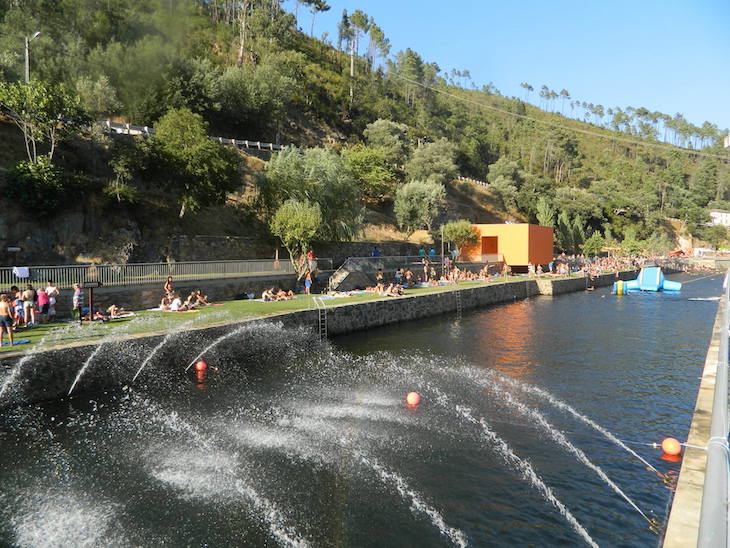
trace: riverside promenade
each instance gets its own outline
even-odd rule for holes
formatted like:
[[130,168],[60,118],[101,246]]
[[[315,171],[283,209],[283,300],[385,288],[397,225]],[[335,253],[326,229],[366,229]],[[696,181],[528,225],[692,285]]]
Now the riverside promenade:
[[[711,436],[711,425],[716,388],[718,366],[722,361],[720,356],[721,340],[728,337],[728,329],[724,322],[724,306],[720,302],[714,323],[711,341],[707,352],[699,389],[685,449],[682,460],[682,464],[670,513],[663,544],[664,548],[688,548],[698,545],[700,522],[708,454],[704,448],[708,446]],[[717,504],[724,508],[725,527],[727,531],[727,501],[718,500]],[[717,540],[724,545],[725,537],[717,531]]]

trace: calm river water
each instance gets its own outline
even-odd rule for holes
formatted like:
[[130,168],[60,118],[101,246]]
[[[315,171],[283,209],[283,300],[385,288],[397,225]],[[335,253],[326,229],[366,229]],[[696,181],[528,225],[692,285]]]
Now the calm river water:
[[[254,328],[206,357],[220,369],[201,387],[181,371],[187,365],[153,361],[135,386],[55,404],[9,408],[0,417],[0,546],[485,546],[655,546],[660,540],[680,463],[661,460],[661,451],[646,445],[667,436],[686,437],[716,310],[723,277],[669,276],[686,283],[681,294],[611,296],[607,289],[555,297],[539,297],[465,313],[365,331],[320,345],[305,331],[287,331],[277,326]],[[578,417],[578,413],[600,425],[645,459],[645,464]],[[412,389],[424,396],[419,408],[406,408],[402,399]],[[181,338],[169,343],[193,346],[195,342]],[[641,513],[659,525],[656,533]]]

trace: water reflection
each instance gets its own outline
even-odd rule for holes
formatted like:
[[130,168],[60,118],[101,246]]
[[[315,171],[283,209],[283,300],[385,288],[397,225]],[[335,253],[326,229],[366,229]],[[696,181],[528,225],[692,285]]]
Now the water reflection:
[[530,341],[535,334],[535,322],[533,306],[529,301],[521,301],[501,306],[497,318],[491,315],[470,316],[469,321],[473,323],[470,330],[470,334],[477,334],[473,343],[478,349],[479,353],[485,356],[489,356],[490,365],[503,374],[519,379],[525,379],[529,374],[530,369],[535,365],[532,355]]

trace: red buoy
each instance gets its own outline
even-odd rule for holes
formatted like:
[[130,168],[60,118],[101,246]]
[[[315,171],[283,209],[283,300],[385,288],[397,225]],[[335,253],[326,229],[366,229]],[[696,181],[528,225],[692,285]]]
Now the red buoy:
[[679,441],[673,438],[669,437],[664,439],[661,444],[661,447],[665,454],[672,456],[676,456],[681,455],[682,447]]
[[413,406],[414,407],[420,404],[421,398],[418,392],[409,392],[406,397],[406,402],[409,406]]
[[201,360],[200,360],[195,363],[195,370],[199,372],[206,371],[208,366],[208,365],[205,361]]

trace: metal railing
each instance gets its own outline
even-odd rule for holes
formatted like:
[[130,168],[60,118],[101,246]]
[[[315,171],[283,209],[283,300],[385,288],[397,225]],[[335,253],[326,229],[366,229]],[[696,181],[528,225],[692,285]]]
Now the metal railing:
[[[100,282],[105,286],[125,286],[161,283],[170,275],[177,281],[208,280],[237,277],[293,274],[295,271],[290,260],[267,260],[243,260],[221,261],[153,263],[65,265],[55,266],[28,266],[28,276],[21,277],[16,274],[24,275],[25,271],[7,267],[0,267],[0,288],[6,289],[13,285],[43,284],[52,279],[60,289],[69,288],[75,283],[86,282]],[[327,270],[332,268],[332,259],[318,259],[318,268]]]
[[[283,150],[287,146],[271,143],[267,143],[259,141],[245,140],[212,136],[209,136],[210,139],[224,145],[228,145],[246,149],[259,150],[274,152]],[[150,136],[154,134],[154,129],[147,126],[138,126],[126,123],[117,123],[106,120],[99,123],[105,131],[116,134],[134,136]]]
[[710,437],[706,446],[707,457],[699,526],[698,546],[702,548],[718,547],[727,548],[728,544],[728,477],[730,473],[728,454],[728,337],[730,286],[730,269],[726,273],[724,297],[720,301],[721,332],[720,337],[710,431]]

